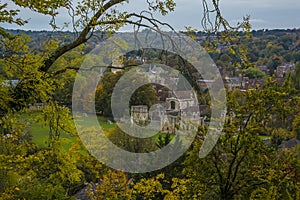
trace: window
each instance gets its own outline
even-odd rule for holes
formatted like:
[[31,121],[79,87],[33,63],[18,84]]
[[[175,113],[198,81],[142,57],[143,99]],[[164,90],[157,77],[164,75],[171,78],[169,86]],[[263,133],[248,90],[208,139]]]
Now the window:
[[170,104],[171,102],[171,109],[174,110],[175,109],[175,105],[176,105],[175,101],[171,101]]

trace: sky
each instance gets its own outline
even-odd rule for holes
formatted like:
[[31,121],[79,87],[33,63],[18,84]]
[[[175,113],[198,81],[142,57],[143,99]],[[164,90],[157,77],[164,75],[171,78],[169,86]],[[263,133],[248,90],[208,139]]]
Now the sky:
[[[249,15],[252,29],[287,29],[300,28],[300,0],[220,0],[220,7],[224,17],[233,25],[242,20],[244,16]],[[201,31],[201,20],[203,16],[202,0],[175,0],[177,5],[174,12],[170,13],[166,16],[155,16],[160,20],[168,23],[177,30],[184,30],[188,26]],[[27,9],[21,9],[21,16],[25,19],[29,19],[29,23],[22,27],[8,24],[0,24],[1,27],[12,29],[41,30],[52,30],[49,24],[50,18],[47,16],[40,15],[32,12]],[[120,9],[137,12],[146,8],[146,0],[130,0],[130,4],[120,7]],[[61,13],[56,20],[57,24],[62,24],[62,22],[69,21],[69,18],[66,12],[60,11]],[[126,31],[130,27],[124,27],[121,31]],[[16,8],[11,4],[9,4],[12,8]],[[10,2],[6,0],[3,1],[10,3]]]

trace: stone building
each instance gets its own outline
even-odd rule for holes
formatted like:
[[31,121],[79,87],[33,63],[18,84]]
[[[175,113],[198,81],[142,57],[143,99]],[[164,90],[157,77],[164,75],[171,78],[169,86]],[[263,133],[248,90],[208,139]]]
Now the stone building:
[[135,123],[139,125],[144,125],[149,124],[149,128],[157,129],[162,132],[169,133],[175,133],[178,129],[182,131],[186,130],[197,129],[198,125],[203,125],[203,119],[200,115],[200,109],[196,97],[195,93],[192,91],[175,91],[174,96],[167,98],[165,102],[161,103],[158,108],[157,106],[158,104],[148,110],[147,106],[144,105],[134,106],[131,107],[131,123]]
[[135,123],[139,125],[145,125],[149,119],[148,108],[146,105],[134,105],[136,106],[131,106],[131,123]]

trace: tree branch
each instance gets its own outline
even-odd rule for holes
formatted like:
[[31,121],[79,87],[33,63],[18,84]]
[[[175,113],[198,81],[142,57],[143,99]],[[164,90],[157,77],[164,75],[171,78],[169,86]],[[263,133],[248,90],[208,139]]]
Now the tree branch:
[[49,72],[48,71],[56,60],[61,56],[67,52],[73,49],[86,42],[88,39],[87,37],[89,32],[92,30],[95,25],[95,23],[107,10],[113,6],[126,1],[127,0],[111,0],[105,4],[91,19],[77,38],[76,40],[75,40],[71,43],[65,45],[59,48],[51,55],[44,61],[44,65],[40,68],[40,71],[47,72]]

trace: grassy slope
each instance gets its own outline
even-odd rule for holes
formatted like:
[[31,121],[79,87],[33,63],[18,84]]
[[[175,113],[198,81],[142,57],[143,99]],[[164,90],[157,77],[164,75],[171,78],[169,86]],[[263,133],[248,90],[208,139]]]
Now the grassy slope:
[[[34,121],[35,115],[33,114],[31,115],[26,115],[22,116],[23,120],[30,123],[29,131],[33,137],[32,136],[32,141],[39,146],[42,147],[47,145],[47,143],[49,135],[49,127],[45,126],[44,126]],[[72,143],[76,141],[76,136],[72,135],[69,133],[61,132],[61,137],[62,145],[65,150],[67,150],[71,147]],[[98,118],[100,126],[106,131],[115,126],[115,124],[109,124],[105,118],[101,117]]]
[[[27,121],[25,122],[30,122],[29,131],[33,137],[32,136],[32,141],[40,147],[44,147],[47,146],[47,143],[49,135],[49,127],[45,126],[42,125],[34,121],[35,116],[36,118],[36,113],[32,113],[34,114],[24,115],[22,116],[22,120]],[[78,137],[71,134],[62,132],[61,135],[61,140],[62,148],[67,151],[70,149],[71,145],[79,139]],[[101,127],[104,131],[107,131],[112,128],[117,124],[113,124],[109,123],[107,119],[103,117],[98,117],[98,121]],[[159,135],[164,135],[167,133],[159,133],[153,136],[154,143],[158,141]],[[84,120],[88,123],[90,117],[84,117],[80,120]],[[82,153],[86,154],[86,151],[84,147],[82,147]],[[171,135],[171,141],[174,137],[174,135]]]

